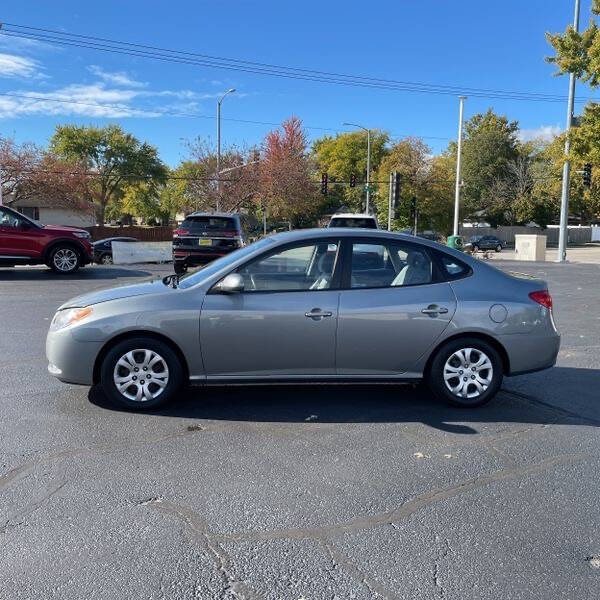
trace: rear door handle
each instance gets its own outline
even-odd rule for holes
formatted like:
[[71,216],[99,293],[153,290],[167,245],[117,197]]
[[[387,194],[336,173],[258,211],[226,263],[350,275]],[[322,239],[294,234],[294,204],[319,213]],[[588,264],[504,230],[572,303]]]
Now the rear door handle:
[[437,305],[433,304],[425,308],[420,311],[424,314],[434,315],[439,314],[444,314],[448,313],[448,309],[445,307],[441,307]]
[[316,319],[320,319],[326,317],[331,317],[333,313],[329,311],[323,311],[319,308],[314,308],[309,312],[305,312],[305,317],[310,318]]

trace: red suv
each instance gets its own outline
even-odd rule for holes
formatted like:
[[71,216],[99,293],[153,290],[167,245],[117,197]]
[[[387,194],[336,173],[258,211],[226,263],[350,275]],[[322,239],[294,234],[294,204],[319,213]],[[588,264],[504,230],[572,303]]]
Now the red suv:
[[91,262],[93,254],[90,235],[86,230],[65,226],[42,225],[5,206],[0,206],[0,266],[7,266],[41,264],[45,264],[57,273],[63,274],[74,273],[78,268]]

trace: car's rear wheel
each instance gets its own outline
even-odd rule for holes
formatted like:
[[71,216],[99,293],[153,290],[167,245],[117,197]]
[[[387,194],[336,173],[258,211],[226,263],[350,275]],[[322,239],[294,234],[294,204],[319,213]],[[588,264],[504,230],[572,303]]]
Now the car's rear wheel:
[[491,344],[479,339],[466,337],[451,341],[440,348],[434,357],[428,372],[428,384],[437,397],[457,406],[464,407],[473,407],[480,406],[490,401],[496,394],[500,388],[503,377],[503,366],[501,358],[496,350]]
[[181,388],[183,381],[183,369],[179,358],[169,345],[161,341],[148,337],[133,337],[120,342],[108,351],[102,363],[100,377],[102,389],[110,400],[117,404],[128,408],[141,409],[151,409],[165,404],[173,399]]
[[111,255],[106,253],[102,255],[99,262],[102,264],[107,265],[113,264],[113,260]]
[[77,249],[76,249],[71,246],[61,244],[52,249],[49,258],[48,264],[53,271],[60,274],[68,274],[76,272],[81,267],[81,256]]
[[477,245],[473,245],[472,250],[473,248],[473,252],[478,252],[479,250],[479,246]]
[[496,247],[496,252],[501,252],[502,250],[502,245],[500,244],[499,243]]

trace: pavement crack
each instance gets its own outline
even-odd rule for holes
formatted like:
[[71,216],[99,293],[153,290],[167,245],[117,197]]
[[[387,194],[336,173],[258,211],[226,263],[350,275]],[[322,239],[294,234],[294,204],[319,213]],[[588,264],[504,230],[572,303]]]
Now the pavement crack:
[[332,563],[333,569],[343,569],[356,581],[364,586],[372,596],[380,596],[386,600],[401,600],[400,597],[386,589],[372,578],[370,578],[353,563],[342,553],[338,550],[328,541],[321,539],[320,541],[328,556]]
[[224,597],[232,597],[242,600],[260,600],[260,596],[243,582],[236,580],[232,573],[233,564],[229,555],[223,548],[219,542],[214,540],[208,530],[206,521],[195,512],[188,508],[165,501],[159,498],[139,502],[137,506],[144,506],[175,517],[182,522],[195,541],[199,543],[211,558],[223,582],[224,588]]
[[585,453],[577,453],[554,456],[533,464],[517,467],[507,468],[444,488],[437,490],[426,492],[389,511],[356,517],[345,522],[335,524],[304,528],[286,528],[267,531],[244,531],[220,534],[211,534],[212,539],[223,542],[251,541],[281,539],[327,538],[385,525],[389,525],[435,503],[449,499],[496,482],[515,479],[546,470],[554,466],[588,458],[589,454]]
[[446,598],[446,591],[442,583],[440,575],[440,566],[441,562],[446,560],[451,549],[450,550],[449,539],[444,539],[444,545],[440,548],[440,538],[436,534],[435,539],[437,549],[433,567],[433,582],[440,598]]

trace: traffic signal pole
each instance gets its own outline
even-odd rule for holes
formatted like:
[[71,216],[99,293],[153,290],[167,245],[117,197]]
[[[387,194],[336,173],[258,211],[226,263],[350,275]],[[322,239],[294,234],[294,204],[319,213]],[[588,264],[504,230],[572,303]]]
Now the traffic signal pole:
[[[565,147],[564,146],[565,159],[563,170],[561,201],[558,257],[556,261],[560,263],[566,262],[567,258],[569,197],[570,175],[570,161],[568,157],[570,147],[569,132],[573,121],[575,88],[576,79],[574,73],[570,73],[569,82],[569,92],[567,110],[566,132]],[[575,10],[573,28],[575,32],[578,32],[580,11],[580,0],[575,0]]]
[[389,183],[389,187],[388,210],[388,223],[387,230],[391,232],[392,218],[392,209],[393,195],[394,177],[394,173],[390,171]]

